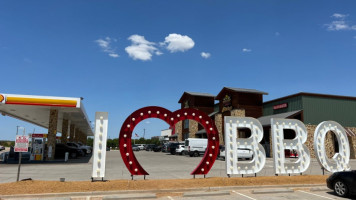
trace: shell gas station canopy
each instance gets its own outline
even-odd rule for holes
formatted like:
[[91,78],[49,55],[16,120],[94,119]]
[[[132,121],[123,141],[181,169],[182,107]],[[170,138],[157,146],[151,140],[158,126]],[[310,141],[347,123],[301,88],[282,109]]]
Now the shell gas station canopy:
[[8,116],[34,124],[47,129],[49,128],[50,120],[50,114],[51,110],[58,110],[57,132],[62,132],[62,125],[63,119],[68,120],[70,124],[76,126],[74,127],[87,136],[93,136],[93,131],[91,127],[90,122],[88,118],[82,102],[81,98],[60,97],[48,96],[20,95],[16,94],[0,94],[0,113],[5,116]]

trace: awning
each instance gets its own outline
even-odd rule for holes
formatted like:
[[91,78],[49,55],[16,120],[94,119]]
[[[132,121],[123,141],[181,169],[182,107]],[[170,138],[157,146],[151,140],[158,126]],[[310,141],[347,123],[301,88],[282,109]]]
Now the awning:
[[204,129],[202,129],[198,131],[194,134],[198,135],[201,135],[206,134],[206,130]]
[[178,134],[173,134],[175,135],[168,136],[168,138],[174,138],[178,137]]
[[216,112],[213,112],[207,115],[210,117],[211,117],[218,113],[218,111],[214,111]]
[[345,128],[346,134],[352,137],[356,137],[356,135],[351,129],[347,128]]
[[289,112],[278,114],[265,116],[258,118],[258,119],[262,125],[263,126],[270,126],[271,120],[273,118],[290,118],[302,112],[302,110],[299,110],[295,111]]
[[57,132],[62,133],[62,125],[63,119],[70,120],[70,124],[74,124],[79,130],[89,136],[93,136],[93,131],[91,127],[90,122],[83,105],[81,98],[62,97],[44,96],[24,95],[12,94],[0,94],[0,113],[5,116],[8,116],[34,124],[44,128],[48,129],[49,123],[49,114],[51,109],[57,109],[58,113]]

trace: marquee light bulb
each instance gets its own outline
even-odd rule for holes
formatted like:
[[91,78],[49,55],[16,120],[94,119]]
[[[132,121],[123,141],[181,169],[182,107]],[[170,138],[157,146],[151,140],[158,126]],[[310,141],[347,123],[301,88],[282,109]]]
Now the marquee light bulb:
[[126,136],[128,135],[124,134],[124,138],[128,137]]
[[202,119],[202,116],[199,116],[199,119]]
[[212,157],[212,154],[209,154],[210,157]]
[[209,165],[209,162],[206,162],[207,165]]
[[132,161],[130,161],[129,164],[132,165]]
[[215,140],[215,137],[212,137],[212,140]]
[[127,145],[125,144],[122,146],[127,147]]
[[185,115],[187,115],[186,111],[184,114]]
[[155,113],[160,114],[160,111],[158,111]]
[[143,113],[140,113],[141,116],[143,116]]
[[135,168],[135,172],[139,171],[137,170],[139,169]]
[[129,156],[129,153],[126,153],[126,156]]
[[192,116],[195,116],[195,113],[192,113]]
[[175,120],[173,119],[175,118],[171,118],[171,121]]
[[103,116],[100,116],[100,120],[103,120]]
[[204,168],[202,168],[201,171],[204,172]]
[[164,117],[167,117],[167,114],[164,114]]
[[177,115],[178,119],[180,116],[178,113]]
[[132,118],[132,121],[135,121],[135,118]]
[[130,124],[128,124],[127,126],[129,129],[130,125]]
[[151,111],[148,111],[148,114],[151,114]]

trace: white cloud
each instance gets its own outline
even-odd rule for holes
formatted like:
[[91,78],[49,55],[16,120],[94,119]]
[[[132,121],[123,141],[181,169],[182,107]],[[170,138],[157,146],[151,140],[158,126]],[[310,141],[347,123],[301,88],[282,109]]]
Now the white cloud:
[[115,58],[119,57],[119,55],[115,53],[110,53],[109,56]]
[[201,56],[206,59],[210,57],[212,55],[210,53],[206,52],[201,52]]
[[165,37],[165,41],[160,43],[162,46],[166,46],[166,50],[167,49],[172,53],[180,51],[183,52],[188,50],[194,47],[195,43],[194,42],[190,37],[186,35],[182,35],[174,33],[172,33]]
[[125,48],[125,50],[129,55],[129,56],[135,60],[140,60],[144,61],[151,60],[153,54],[159,55],[163,54],[155,47],[156,44],[152,42],[147,41],[144,37],[145,36],[136,35],[132,35],[127,39],[130,40],[131,40],[132,44],[129,46]]
[[114,38],[107,37],[103,39],[99,39],[95,41],[104,52],[108,53],[109,56],[115,58],[119,57],[119,56],[116,52],[114,48],[111,47],[111,46],[112,41],[116,42],[117,40]]
[[331,16],[334,18],[339,18],[343,19],[343,18],[347,17],[347,15],[336,13],[335,13]]
[[356,25],[353,25],[346,21],[345,19],[346,19],[348,15],[336,13],[334,13],[331,17],[336,19],[328,24],[325,24],[325,25],[327,28],[327,30],[332,31],[350,30],[356,30]]
[[245,48],[244,48],[243,47],[242,52],[251,52],[253,50]]

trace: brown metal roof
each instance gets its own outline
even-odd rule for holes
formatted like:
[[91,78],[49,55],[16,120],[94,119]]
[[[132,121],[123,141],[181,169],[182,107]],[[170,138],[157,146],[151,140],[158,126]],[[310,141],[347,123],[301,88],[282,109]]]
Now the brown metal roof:
[[205,97],[215,98],[215,95],[213,95],[209,93],[205,93],[191,92],[184,92],[179,101],[178,102],[178,103],[182,103],[183,100],[186,95],[196,96],[200,96]]
[[253,89],[238,88],[228,87],[224,87],[215,98],[216,100],[220,99],[220,95],[225,91],[223,90],[227,90],[235,92],[246,93],[253,93],[257,94],[268,95],[268,93],[261,91]]

